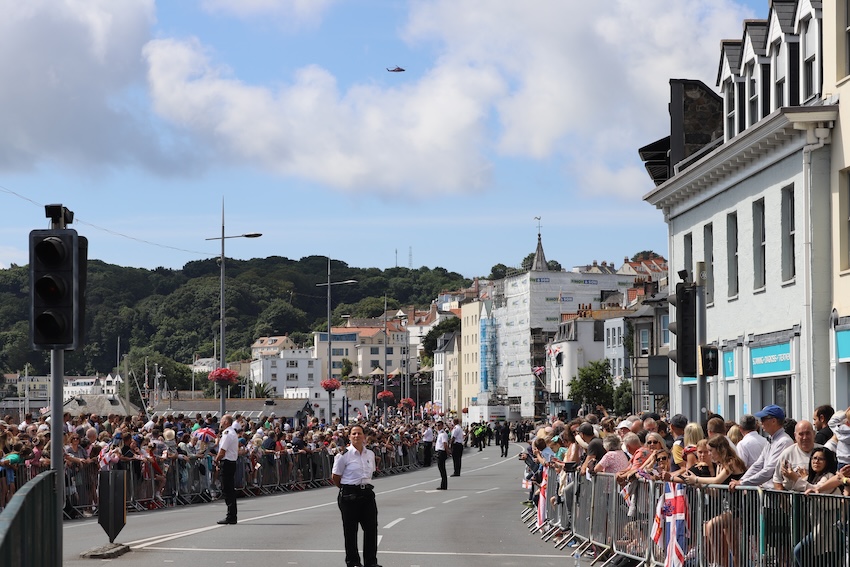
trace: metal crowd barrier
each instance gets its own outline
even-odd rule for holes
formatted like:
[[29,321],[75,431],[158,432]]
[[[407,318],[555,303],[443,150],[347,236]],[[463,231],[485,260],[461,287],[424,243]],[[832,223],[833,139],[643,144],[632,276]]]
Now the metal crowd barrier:
[[[565,485],[564,500],[552,504],[559,488],[557,475],[551,474],[547,482],[542,524],[534,507],[523,510],[522,517],[532,533],[543,532],[542,538],[547,541],[558,533],[555,546],[561,550],[568,544],[577,548],[569,553],[584,554],[589,551],[598,562],[609,555],[631,558],[637,564],[651,566],[678,564],[688,567],[708,567],[714,565],[742,567],[833,567],[850,565],[850,497],[831,494],[811,494],[746,487],[731,491],[724,485],[692,487],[637,478],[624,488],[618,485],[613,475],[599,474],[589,479],[580,475],[568,475],[564,482],[573,483],[572,495]],[[677,558],[667,558],[668,553],[677,553]]]
[[[108,466],[128,471],[128,484],[126,508],[131,511],[140,511],[178,505],[186,505],[212,501],[220,497],[220,485],[210,454],[186,456],[179,454],[142,460],[121,461]],[[244,497],[330,486],[334,455],[325,450],[308,453],[266,452],[252,457],[242,454],[237,461],[236,488]],[[93,462],[77,466],[67,465],[64,470],[66,503],[64,513],[67,518],[97,514],[98,473],[101,469],[99,463]],[[396,474],[419,468],[418,445],[399,445],[398,449],[381,447],[382,464],[379,475]],[[18,490],[48,468],[21,464],[2,472],[14,481],[14,488]]]

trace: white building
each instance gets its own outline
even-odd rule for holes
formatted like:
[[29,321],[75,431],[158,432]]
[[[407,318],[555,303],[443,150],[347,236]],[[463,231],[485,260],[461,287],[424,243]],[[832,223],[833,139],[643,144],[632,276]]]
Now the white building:
[[[688,122],[687,105],[675,93],[681,82],[672,81],[670,159],[665,175],[650,169],[657,186],[643,198],[663,212],[670,236],[669,263],[673,274],[685,269],[693,282],[697,262],[705,262],[706,340],[720,348],[722,374],[708,384],[707,408],[729,418],[753,412],[767,404],[778,404],[796,419],[809,418],[817,404],[830,402],[830,347],[833,275],[830,195],[832,136],[839,108],[821,101],[820,2],[771,2],[767,20],[746,22],[741,41],[723,41],[717,82],[723,93],[722,112],[715,113],[721,135],[699,149],[683,147],[690,135],[714,131],[704,119],[700,133],[698,121]],[[697,415],[695,377],[684,377],[671,383],[671,413],[682,412],[694,419]]]
[[627,274],[620,274],[609,264],[577,267],[570,271],[550,271],[547,266],[539,233],[534,261],[529,271],[509,276],[495,283],[493,316],[495,320],[498,358],[497,385],[506,387],[512,402],[509,414],[519,413],[524,419],[545,415],[547,402],[544,381],[534,375],[533,368],[546,366],[546,348],[555,334],[564,314],[575,313],[581,304],[597,308],[611,295],[622,294],[633,285],[634,276]]

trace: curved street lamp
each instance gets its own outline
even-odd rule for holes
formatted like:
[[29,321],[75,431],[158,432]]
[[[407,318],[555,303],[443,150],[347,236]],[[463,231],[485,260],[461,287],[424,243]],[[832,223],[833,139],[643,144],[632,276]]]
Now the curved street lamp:
[[[225,343],[225,240],[233,238],[257,238],[263,235],[260,233],[249,233],[229,236],[225,236],[225,224],[224,199],[222,199],[222,208],[221,237],[206,238],[205,240],[221,240],[220,267],[220,355],[219,368],[226,368]],[[219,420],[225,415],[225,386],[220,384],[220,411]]]
[[[327,380],[333,379],[332,372],[332,338],[331,315],[331,287],[338,285],[345,285],[358,283],[357,280],[352,279],[341,281],[331,282],[331,259],[328,255],[327,283],[318,283],[315,287],[327,287],[327,316],[328,328],[327,332],[328,354],[328,359]],[[328,391],[329,402],[328,409],[328,425],[332,423],[333,391]]]

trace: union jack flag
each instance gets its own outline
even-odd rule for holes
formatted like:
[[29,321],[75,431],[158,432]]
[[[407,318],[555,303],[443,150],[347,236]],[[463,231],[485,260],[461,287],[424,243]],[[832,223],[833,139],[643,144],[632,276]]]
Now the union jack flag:
[[546,520],[546,509],[547,505],[546,496],[546,491],[548,483],[548,467],[544,467],[542,473],[542,479],[540,484],[538,501],[537,512],[537,526],[542,527]]
[[664,484],[664,493],[659,497],[652,529],[652,539],[657,545],[660,541],[662,534],[666,531],[666,555],[664,567],[684,567],[685,551],[690,533],[690,525],[689,508],[684,486],[679,483],[668,483]]

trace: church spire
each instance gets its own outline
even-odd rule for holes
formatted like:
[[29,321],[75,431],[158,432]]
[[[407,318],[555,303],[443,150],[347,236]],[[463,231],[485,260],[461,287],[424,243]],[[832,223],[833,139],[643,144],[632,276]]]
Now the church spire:
[[549,271],[542,244],[541,233],[541,225],[540,223],[541,217],[534,217],[538,222],[538,241],[532,264],[530,271]]

